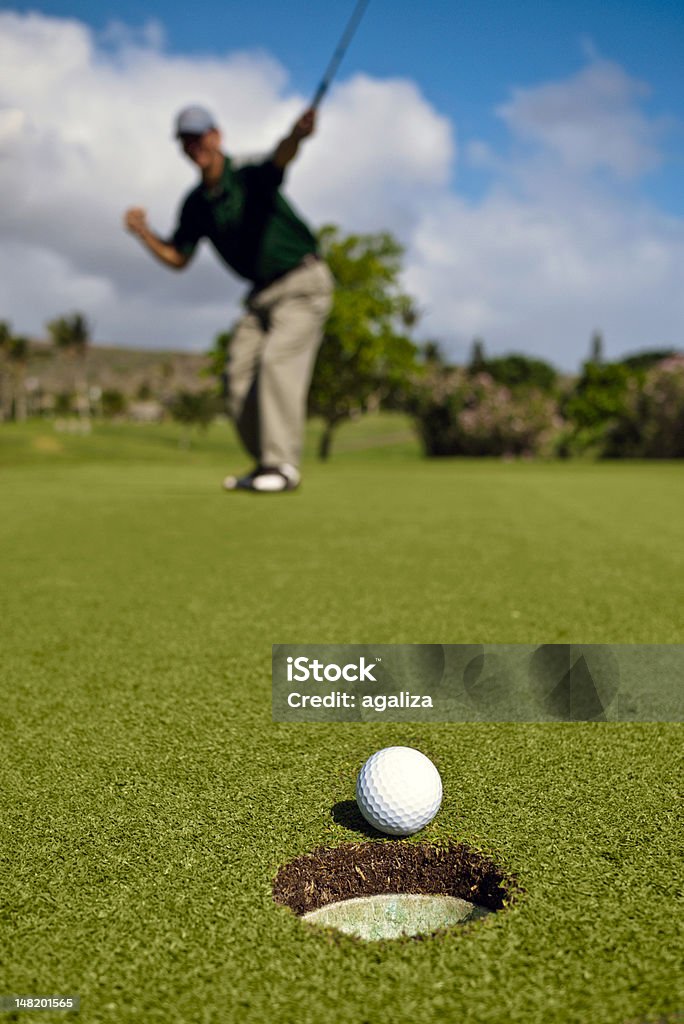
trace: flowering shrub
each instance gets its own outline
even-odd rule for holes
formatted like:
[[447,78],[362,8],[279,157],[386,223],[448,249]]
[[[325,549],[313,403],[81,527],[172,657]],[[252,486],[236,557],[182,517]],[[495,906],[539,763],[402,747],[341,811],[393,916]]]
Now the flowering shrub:
[[684,458],[684,355],[675,353],[651,366],[605,365],[585,364],[582,375],[567,389],[555,395],[527,385],[512,388],[496,381],[488,371],[446,367],[439,363],[432,364],[415,384],[408,410],[414,415],[426,454],[432,456],[573,456],[659,458]]
[[410,409],[416,419],[426,454],[433,456],[452,456],[456,455],[489,456],[549,455],[553,453],[557,434],[562,424],[555,400],[533,388],[519,394],[498,383],[485,371],[472,376],[466,370],[438,368],[425,376],[417,386]]

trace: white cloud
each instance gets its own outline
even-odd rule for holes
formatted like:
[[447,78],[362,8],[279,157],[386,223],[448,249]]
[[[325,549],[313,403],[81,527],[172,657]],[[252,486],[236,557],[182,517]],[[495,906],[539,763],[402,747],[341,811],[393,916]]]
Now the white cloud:
[[444,196],[428,211],[413,239],[406,280],[425,305],[424,327],[434,336],[451,338],[452,353],[464,358],[475,335],[484,336],[492,351],[518,349],[548,359],[563,368],[574,369],[587,352],[590,334],[597,328],[605,334],[607,354],[612,357],[647,346],[683,346],[684,297],[678,284],[684,253],[684,221],[661,214],[624,183],[660,164],[663,120],[650,121],[638,106],[649,90],[615,65],[596,56],[586,68],[568,79],[513,92],[512,100],[498,109],[510,132],[510,152],[504,155],[478,139],[465,146],[470,165],[490,175],[490,189],[478,203],[468,203],[452,195]]
[[[312,223],[339,222],[345,230],[393,230],[407,246],[406,284],[425,311],[421,334],[438,337],[454,355],[465,354],[474,335],[484,336],[490,352],[514,349],[538,353],[565,367],[576,367],[595,328],[603,329],[609,354],[655,344],[680,345],[684,308],[679,280],[684,254],[684,222],[636,201],[638,177],[661,162],[662,121],[649,118],[642,108],[647,89],[616,65],[588,52],[586,67],[566,80],[515,90],[498,111],[511,137],[507,153],[478,138],[463,141],[471,173],[481,173],[488,189],[480,200],[468,201],[452,191],[449,182],[457,158],[454,127],[428,104],[415,83],[358,76],[333,88],[321,112],[318,134],[304,147],[288,176],[287,192]],[[244,285],[230,277],[207,250],[184,275],[161,269],[120,226],[124,208],[143,204],[162,235],[172,228],[180,197],[194,182],[194,169],[180,157],[172,136],[173,113],[189,102],[203,102],[218,114],[229,152],[266,150],[282,136],[307,101],[289,91],[285,70],[266,53],[231,53],[219,59],[166,54],[163,27],[154,21],[137,32],[117,23],[98,38],[78,21],[0,12],[0,319],[10,319],[17,331],[40,335],[47,319],[78,308],[96,325],[96,340],[121,344],[202,348],[235,317]]]
[[603,167],[621,177],[630,178],[651,170],[660,163],[659,137],[665,125],[650,121],[638,108],[637,101],[650,95],[648,84],[630,78],[620,66],[598,57],[570,79],[525,89],[516,88],[509,102],[500,106],[498,112],[514,136],[530,142],[555,155],[565,167],[585,172]]
[[684,225],[644,209],[627,218],[622,206],[603,197],[599,205],[589,200],[570,215],[505,194],[493,195],[474,208],[452,197],[445,198],[423,221],[415,237],[407,274],[407,286],[425,305],[424,325],[433,337],[450,337],[455,356],[465,358],[474,335],[485,337],[490,352],[514,349],[548,359],[560,367],[574,369],[587,352],[591,333],[598,328],[605,334],[608,357],[647,346],[682,345],[681,325],[684,321],[684,295],[678,283],[684,258]]

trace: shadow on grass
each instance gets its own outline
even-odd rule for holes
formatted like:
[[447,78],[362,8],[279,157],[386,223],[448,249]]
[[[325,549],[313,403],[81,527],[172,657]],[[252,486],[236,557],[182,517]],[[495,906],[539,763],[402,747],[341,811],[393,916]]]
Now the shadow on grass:
[[337,802],[331,809],[331,816],[336,823],[350,830],[372,838],[392,839],[397,837],[386,835],[372,827],[363,817],[355,800]]

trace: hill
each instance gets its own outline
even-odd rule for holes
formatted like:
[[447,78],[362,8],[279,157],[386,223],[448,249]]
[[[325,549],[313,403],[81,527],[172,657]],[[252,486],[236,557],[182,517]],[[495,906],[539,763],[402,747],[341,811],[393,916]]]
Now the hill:
[[148,350],[98,345],[89,346],[83,360],[76,360],[71,354],[56,350],[46,342],[32,342],[25,371],[29,390],[53,395],[73,390],[77,381],[91,387],[117,390],[130,399],[146,394],[161,398],[181,390],[197,390],[207,387],[212,379],[208,375],[209,360],[205,354],[162,350]]

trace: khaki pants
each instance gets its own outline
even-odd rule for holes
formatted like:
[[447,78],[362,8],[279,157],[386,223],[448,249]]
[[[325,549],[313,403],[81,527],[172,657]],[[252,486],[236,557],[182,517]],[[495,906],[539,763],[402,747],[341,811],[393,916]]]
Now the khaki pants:
[[246,302],[246,313],[237,324],[229,347],[227,367],[229,408],[244,446],[257,462],[267,466],[275,466],[285,463],[297,467],[300,461],[306,415],[307,396],[324,325],[332,304],[333,278],[325,262],[312,260],[298,267],[262,290],[250,294]]

